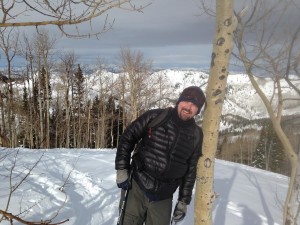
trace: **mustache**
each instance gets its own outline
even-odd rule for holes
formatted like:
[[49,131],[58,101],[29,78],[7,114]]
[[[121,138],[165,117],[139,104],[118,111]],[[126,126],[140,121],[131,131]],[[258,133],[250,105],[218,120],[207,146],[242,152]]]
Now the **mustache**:
[[191,113],[191,110],[184,107],[181,109],[187,112],[190,113]]

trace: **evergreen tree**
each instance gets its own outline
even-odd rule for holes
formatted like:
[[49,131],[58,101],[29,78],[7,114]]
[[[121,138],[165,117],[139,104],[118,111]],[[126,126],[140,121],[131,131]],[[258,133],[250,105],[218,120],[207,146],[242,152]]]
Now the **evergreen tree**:
[[92,110],[91,108],[92,112],[92,117],[94,118],[98,118],[98,117],[100,110],[99,105],[100,107],[100,101],[98,95],[94,98],[94,99],[92,103]]
[[281,173],[282,171],[283,166],[285,163],[286,158],[283,152],[282,146],[274,130],[270,120],[266,120],[264,121],[263,122],[263,127],[261,133],[260,140],[257,146],[254,156],[253,166],[259,168],[274,172]]
[[25,112],[29,112],[29,102],[27,89],[25,85],[24,84],[23,92],[22,107],[24,111]]
[[106,138],[106,147],[109,148],[113,148],[114,136],[115,136],[114,134],[115,118],[115,105],[112,97],[110,96],[108,101],[106,109],[106,113],[108,116],[107,127]]
[[91,147],[94,148],[96,147],[96,138],[98,127],[98,121],[100,118],[100,107],[101,103],[99,99],[98,94],[94,99],[92,103],[91,114],[92,121],[91,124],[92,128],[91,133],[92,131],[91,143]]
[[110,115],[109,118],[108,125],[108,129],[106,138],[107,142],[107,148],[116,148],[118,144],[118,141],[120,137],[123,130],[123,110],[118,104],[117,107],[112,96],[110,96],[107,106],[107,114]]
[[73,111],[74,109],[73,118],[73,130],[74,134],[73,135],[75,139],[74,142],[74,147],[83,147],[81,143],[84,143],[83,136],[84,138],[83,119],[85,114],[84,111],[84,101],[83,103],[84,97],[84,77],[81,69],[79,63],[78,66],[76,73],[74,74],[73,93],[74,102]]
[[84,114],[83,110],[84,108],[84,104],[83,100],[84,94],[84,77],[81,69],[79,63],[78,66],[76,73],[74,75],[73,89],[74,101],[75,105],[73,107],[74,113],[78,115],[75,117],[79,117],[82,114]]
[[59,128],[62,126],[59,124],[63,122],[61,116],[62,118],[61,108],[60,108],[58,99],[57,99],[53,108],[50,118],[50,137],[51,143],[50,141],[51,146],[49,147],[54,148],[60,146],[61,148],[61,140],[63,137],[63,136]]
[[84,77],[79,63],[78,66],[78,67],[74,77],[74,94],[76,97],[78,103],[83,103],[79,101],[83,100],[82,99],[84,92]]

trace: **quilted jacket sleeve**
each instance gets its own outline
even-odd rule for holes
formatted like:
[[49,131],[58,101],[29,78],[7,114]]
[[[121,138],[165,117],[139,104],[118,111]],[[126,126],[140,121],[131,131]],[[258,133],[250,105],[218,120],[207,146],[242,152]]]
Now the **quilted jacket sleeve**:
[[117,151],[115,161],[115,169],[118,170],[126,169],[130,169],[130,162],[131,154],[134,149],[136,144],[141,140],[143,136],[147,134],[147,125],[151,119],[155,115],[157,110],[149,110],[142,115],[130,124],[125,130],[120,139],[119,144],[117,148]]
[[199,141],[195,150],[190,160],[189,165],[187,172],[183,178],[179,188],[179,193],[178,200],[186,203],[187,204],[191,203],[191,198],[196,176],[197,163],[200,156],[202,156],[202,147],[203,137],[203,133],[201,128],[199,128],[200,133],[199,134],[200,136]]

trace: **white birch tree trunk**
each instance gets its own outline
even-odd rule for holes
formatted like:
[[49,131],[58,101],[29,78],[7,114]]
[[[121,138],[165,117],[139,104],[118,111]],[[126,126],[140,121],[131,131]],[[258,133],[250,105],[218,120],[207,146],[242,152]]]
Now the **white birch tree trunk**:
[[233,0],[216,0],[216,23],[212,57],[211,61],[210,74],[206,91],[207,105],[204,113],[203,130],[204,134],[203,151],[203,155],[198,162],[196,182],[195,207],[195,225],[212,225],[212,212],[215,195],[213,188],[215,155],[217,147],[219,127],[223,103],[227,81],[229,63],[231,54],[233,47],[233,33],[237,25],[237,21],[233,11]]

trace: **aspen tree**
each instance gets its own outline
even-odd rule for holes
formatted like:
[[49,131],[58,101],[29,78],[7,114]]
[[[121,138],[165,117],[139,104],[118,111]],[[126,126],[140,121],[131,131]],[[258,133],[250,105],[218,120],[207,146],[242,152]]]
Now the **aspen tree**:
[[219,126],[221,117],[221,113],[225,94],[225,89],[227,82],[228,70],[230,58],[233,47],[233,33],[237,25],[237,20],[233,12],[233,0],[216,0],[216,22],[213,46],[213,50],[211,58],[210,74],[206,91],[207,104],[204,112],[203,129],[204,134],[203,149],[203,155],[198,162],[196,182],[195,207],[195,225],[212,225],[212,216],[213,202],[215,198],[215,194],[213,188],[215,156],[217,147]]

